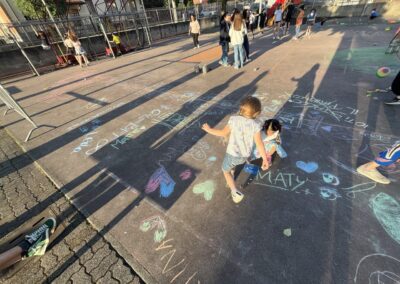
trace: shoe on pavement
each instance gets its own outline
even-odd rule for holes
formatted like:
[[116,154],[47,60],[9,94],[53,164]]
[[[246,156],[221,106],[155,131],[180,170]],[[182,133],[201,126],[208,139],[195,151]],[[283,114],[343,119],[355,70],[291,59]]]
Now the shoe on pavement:
[[235,70],[239,70],[239,67],[237,66],[234,67]]
[[370,170],[366,169],[366,165],[362,165],[357,168],[357,172],[375,181],[376,182],[383,184],[389,184],[390,182],[390,180],[384,176],[376,169]]
[[221,59],[218,63],[221,65],[225,65],[224,64]]
[[232,192],[231,190],[232,199],[234,202],[235,203],[240,203],[242,200],[244,196],[244,194],[237,190],[233,190]]
[[225,67],[230,67],[231,65],[227,63],[226,63],[221,66]]
[[30,245],[26,253],[26,257],[39,256],[44,255],[45,252],[50,240],[49,239],[50,235],[55,231],[56,225],[56,220],[52,217],[50,217],[38,228],[31,233],[25,236],[25,239]]
[[400,105],[400,98],[396,98],[398,97],[394,98],[392,101],[388,102],[385,102],[385,104],[390,105]]
[[197,48],[200,48],[200,45],[198,43]]

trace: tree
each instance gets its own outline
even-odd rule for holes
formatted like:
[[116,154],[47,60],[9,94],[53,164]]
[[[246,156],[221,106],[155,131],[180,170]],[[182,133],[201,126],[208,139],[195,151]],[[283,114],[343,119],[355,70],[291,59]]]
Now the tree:
[[[43,4],[42,0],[16,0],[16,4],[23,14],[27,19],[47,19],[48,15],[44,5]],[[50,12],[54,16],[61,16],[65,14],[67,10],[67,5],[65,0],[45,0]]]

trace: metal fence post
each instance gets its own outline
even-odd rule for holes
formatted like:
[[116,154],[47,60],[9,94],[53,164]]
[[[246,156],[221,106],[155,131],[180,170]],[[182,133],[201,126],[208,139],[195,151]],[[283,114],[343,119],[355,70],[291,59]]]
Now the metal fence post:
[[106,30],[105,29],[103,25],[100,17],[98,18],[100,26],[100,27],[102,31],[106,41],[107,41],[107,43],[110,49],[114,59],[117,57],[115,55],[113,49],[109,40],[107,36]]
[[10,27],[8,27],[9,33],[9,35],[14,42],[19,48],[24,57],[26,58],[30,66],[33,70],[36,75],[39,76],[40,76],[39,72],[37,70],[22,47],[21,46],[18,41],[14,36],[10,29]]

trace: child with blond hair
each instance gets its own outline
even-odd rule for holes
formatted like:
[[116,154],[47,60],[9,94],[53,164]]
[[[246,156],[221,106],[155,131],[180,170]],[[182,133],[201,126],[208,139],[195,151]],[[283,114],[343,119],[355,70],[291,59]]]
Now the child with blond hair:
[[208,133],[216,136],[225,137],[229,137],[228,144],[222,166],[223,174],[230,189],[232,198],[235,203],[239,203],[243,199],[244,195],[237,188],[234,179],[234,173],[235,167],[245,163],[252,154],[253,143],[255,143],[258,151],[263,160],[262,169],[265,170],[269,168],[268,160],[261,136],[261,132],[262,126],[256,119],[261,112],[261,102],[257,98],[249,96],[245,98],[241,101],[239,113],[238,115],[231,116],[226,126],[222,129],[215,129],[210,127],[207,123],[203,124],[202,129]]

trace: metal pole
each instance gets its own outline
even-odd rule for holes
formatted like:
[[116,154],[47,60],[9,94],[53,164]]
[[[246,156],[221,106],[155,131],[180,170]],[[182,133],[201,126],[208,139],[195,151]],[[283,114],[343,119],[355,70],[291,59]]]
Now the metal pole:
[[63,36],[56,23],[55,22],[53,17],[45,1],[46,0],[41,0],[51,20],[54,24],[56,30],[59,36],[61,41],[63,40]]
[[150,31],[149,24],[148,20],[147,15],[143,1],[144,0],[140,0],[141,3],[140,3],[143,8],[144,16],[145,16],[146,26],[146,34],[148,38],[149,44],[150,48],[152,44],[151,34]]
[[99,19],[100,27],[106,40],[108,45],[110,49],[114,59],[116,58],[112,47],[106,33],[105,29],[103,25],[100,17],[97,19]]
[[258,23],[258,29],[260,29],[261,17],[262,5],[261,7],[262,0],[259,0],[259,8]]
[[10,37],[11,37],[14,42],[19,48],[24,57],[26,58],[30,66],[34,71],[34,73],[38,76],[40,76],[39,72],[38,72],[33,64],[24,50],[19,43],[15,38],[9,27],[8,28]]

